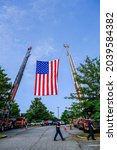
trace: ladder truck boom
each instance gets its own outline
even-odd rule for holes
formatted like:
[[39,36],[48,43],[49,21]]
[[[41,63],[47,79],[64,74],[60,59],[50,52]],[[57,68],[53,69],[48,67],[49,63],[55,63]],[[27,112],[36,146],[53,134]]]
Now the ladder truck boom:
[[22,78],[23,74],[24,71],[29,57],[31,54],[30,54],[32,47],[29,47],[23,61],[18,72],[17,76],[16,77],[13,85],[10,93],[10,101],[13,101],[17,91]]
[[69,51],[69,45],[65,44],[64,44],[64,46],[66,49],[69,62],[72,73],[73,78],[74,82],[74,84],[78,98],[79,100],[81,96],[79,89],[79,85],[77,79],[78,76],[77,71],[75,66],[71,55]]
[[19,70],[15,79],[14,83],[10,92],[10,97],[7,105],[8,115],[10,114],[10,106],[12,102],[13,102],[18,89],[20,83],[25,69],[28,59],[31,54],[30,55],[32,48],[33,47],[29,47],[24,58]]

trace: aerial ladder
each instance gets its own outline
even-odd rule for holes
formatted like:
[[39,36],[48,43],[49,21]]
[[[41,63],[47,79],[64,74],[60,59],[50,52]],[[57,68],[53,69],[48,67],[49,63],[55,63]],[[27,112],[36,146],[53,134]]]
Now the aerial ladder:
[[14,100],[16,94],[19,86],[24,72],[28,59],[31,54],[32,47],[29,47],[24,58],[19,70],[16,77],[12,87],[9,96],[10,94],[9,99],[7,103],[7,115],[10,116],[10,109],[11,105]]
[[77,80],[78,76],[77,71],[75,66],[71,55],[69,49],[69,45],[68,44],[64,44],[64,46],[66,49],[67,54],[70,66],[71,69],[74,82],[75,89],[77,94],[77,98],[80,99],[81,95],[79,89],[79,85]]

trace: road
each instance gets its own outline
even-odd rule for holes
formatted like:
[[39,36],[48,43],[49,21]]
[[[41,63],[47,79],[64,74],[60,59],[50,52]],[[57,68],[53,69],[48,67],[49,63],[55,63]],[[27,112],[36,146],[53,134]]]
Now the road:
[[66,139],[65,141],[61,141],[60,137],[58,136],[56,141],[53,140],[55,132],[55,127],[53,126],[47,126],[45,127],[30,127],[27,129],[17,129],[6,131],[5,133],[7,136],[7,138],[0,139],[0,150],[99,150],[99,142],[97,146],[95,145],[97,144],[90,142],[79,142],[74,139],[73,136],[76,132],[78,133],[82,132],[77,129],[69,130],[66,132],[61,128],[62,133],[65,139]]

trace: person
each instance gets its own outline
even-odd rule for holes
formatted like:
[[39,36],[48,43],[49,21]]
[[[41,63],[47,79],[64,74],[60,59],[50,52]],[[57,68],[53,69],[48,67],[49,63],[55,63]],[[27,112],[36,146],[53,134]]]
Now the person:
[[54,141],[58,141],[56,139],[58,135],[59,134],[63,142],[65,139],[63,137],[62,132],[61,134],[60,126],[61,128],[60,122],[57,122],[56,125],[56,133],[54,139]]
[[29,128],[27,126],[27,119],[25,119],[25,129]]
[[91,136],[93,140],[96,140],[94,136],[94,126],[92,121],[90,117],[88,122],[89,132],[89,136],[88,134],[87,139],[88,141]]
[[64,125],[64,131],[67,131],[66,122]]
[[72,130],[72,120],[71,118],[69,122],[70,130]]

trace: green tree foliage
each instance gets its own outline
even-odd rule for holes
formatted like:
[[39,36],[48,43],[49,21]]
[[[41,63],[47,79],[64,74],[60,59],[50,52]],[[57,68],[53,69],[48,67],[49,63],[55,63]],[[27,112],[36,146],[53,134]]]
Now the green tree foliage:
[[9,95],[11,87],[11,83],[9,83],[10,79],[10,78],[7,77],[7,73],[6,75],[4,71],[6,71],[0,67],[0,111],[2,111],[3,107],[6,107],[6,102],[8,101],[9,97]]
[[66,109],[62,114],[61,119],[62,120],[66,123],[69,123],[69,119],[71,118],[70,113],[70,111]]
[[20,112],[19,105],[15,102],[14,101],[11,105],[11,111],[10,109],[11,113],[10,111],[11,115],[11,116],[15,118],[20,116]]
[[[80,66],[81,67],[77,68],[78,71],[78,75],[77,80],[79,85],[79,89],[81,96],[78,102],[79,103],[72,104],[72,106],[71,108],[73,113],[75,113],[72,115],[78,118],[80,115],[80,117],[84,117],[88,118],[89,116],[95,119],[99,119],[100,117],[100,60],[96,58],[95,59],[91,59],[88,57],[87,57],[84,64],[80,64]],[[68,98],[72,99],[76,99],[76,93],[71,93],[70,97]]]
[[79,103],[74,102],[70,105],[72,106],[68,108],[62,113],[61,120],[62,120],[67,123],[69,123],[69,120],[72,118],[73,119],[81,117],[81,110],[78,104]]
[[26,113],[26,117],[27,117],[29,122],[35,121],[38,120],[49,120],[53,118],[53,112],[50,112],[48,111],[46,106],[41,102],[41,98],[35,98],[32,102],[29,109],[28,109]]
[[81,117],[81,109],[79,105],[77,105],[79,104],[74,102],[71,104],[71,108],[70,106],[69,110],[71,113],[71,117],[72,119]]
[[79,84],[80,85],[79,90],[81,94],[81,97],[79,101],[79,105],[82,109],[82,115],[86,116],[84,117],[89,117],[89,116],[95,119],[99,119],[100,115],[100,60],[96,58],[95,59],[91,59],[88,57],[87,57],[84,64],[80,64],[80,67],[78,69],[79,74],[77,79]]

